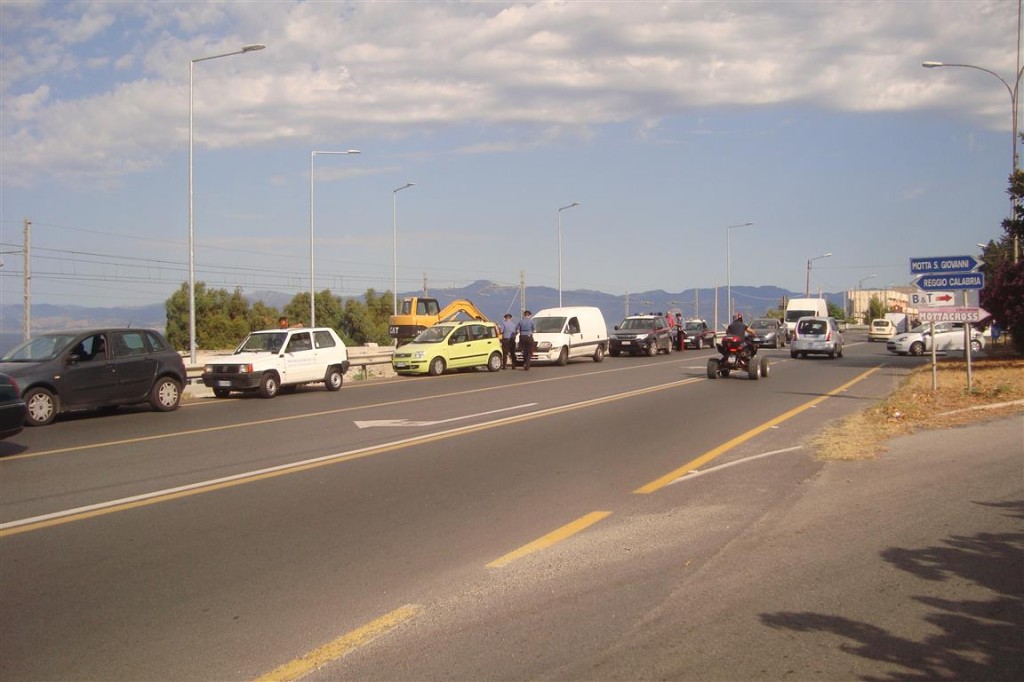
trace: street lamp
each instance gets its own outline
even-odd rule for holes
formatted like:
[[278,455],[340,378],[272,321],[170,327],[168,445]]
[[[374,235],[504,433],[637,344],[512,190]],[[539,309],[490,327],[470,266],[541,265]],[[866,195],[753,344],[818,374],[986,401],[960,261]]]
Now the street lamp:
[[190,361],[192,365],[197,364],[196,339],[194,237],[193,166],[193,79],[194,65],[199,62],[251,52],[262,50],[267,47],[262,44],[249,44],[243,46],[238,50],[227,53],[192,59],[190,60],[189,75],[189,135],[188,168],[189,270],[189,337]]
[[[939,61],[926,61],[921,63],[924,68],[955,67],[973,69],[987,73],[998,79],[1006,88],[1011,100],[1012,130],[1012,172],[1016,172],[1018,168],[1018,154],[1017,150],[1018,140],[1018,95],[1021,78],[1024,73],[1024,66],[1018,71],[1012,87],[1004,78],[997,73],[987,68],[969,64],[953,63],[946,63]],[[1020,251],[1019,236],[1014,234],[1014,263],[1018,263],[1020,259]],[[1015,197],[1011,203],[1015,208],[1017,201]],[[1015,212],[1012,218],[1016,218]]]
[[561,207],[557,209],[558,241],[558,293],[559,307],[562,307],[562,240],[561,211],[569,209],[577,206],[581,204],[575,200],[569,205]]
[[[877,277],[876,273],[862,278],[858,282],[858,292],[863,291],[863,284],[866,280]],[[853,313],[855,317],[858,312],[856,305]],[[858,293],[857,303],[860,303],[861,296]]]
[[398,315],[397,302],[397,201],[396,197],[398,192],[413,186],[417,183],[411,182],[407,182],[406,184],[393,190],[393,314]]
[[810,274],[812,265],[812,261],[825,258],[833,256],[832,255],[831,251],[822,255],[814,257],[808,259],[807,263],[806,276],[805,293],[805,297],[809,297],[810,287]]
[[[748,226],[752,226],[753,222],[742,223],[726,226],[727,234],[727,319],[731,324],[733,313],[733,306],[731,294],[731,231],[735,228]],[[716,317],[717,315],[717,303],[716,305]]]
[[310,327],[315,327],[315,282],[314,259],[314,186],[313,159],[318,155],[348,155],[361,154],[360,150],[351,149],[344,151],[311,151],[310,156],[309,183],[309,235],[310,269]]

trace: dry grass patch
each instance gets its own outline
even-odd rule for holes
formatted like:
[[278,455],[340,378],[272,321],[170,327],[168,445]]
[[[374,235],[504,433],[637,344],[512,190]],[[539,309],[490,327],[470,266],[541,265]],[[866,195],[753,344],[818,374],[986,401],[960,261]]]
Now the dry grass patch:
[[972,390],[967,391],[966,362],[961,359],[940,360],[937,366],[937,390],[932,390],[932,369],[930,364],[914,370],[889,397],[870,407],[830,425],[808,442],[821,459],[838,460],[871,459],[885,452],[884,442],[895,436],[910,433],[917,429],[947,427],[976,422],[1015,413],[1024,413],[1024,359],[1011,357],[974,359]]

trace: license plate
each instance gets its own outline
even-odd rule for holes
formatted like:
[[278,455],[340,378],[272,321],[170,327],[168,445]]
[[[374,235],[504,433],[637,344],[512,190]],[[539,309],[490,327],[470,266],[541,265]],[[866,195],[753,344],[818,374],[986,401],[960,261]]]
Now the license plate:
[[397,369],[403,369],[408,367],[408,364],[403,362],[399,362],[401,363],[394,363],[394,367]]
[[631,345],[633,343],[630,341],[622,341],[622,345],[627,346]]
[[228,387],[228,389],[231,385],[231,381],[226,381],[220,380],[222,381],[216,381],[215,384],[218,387]]

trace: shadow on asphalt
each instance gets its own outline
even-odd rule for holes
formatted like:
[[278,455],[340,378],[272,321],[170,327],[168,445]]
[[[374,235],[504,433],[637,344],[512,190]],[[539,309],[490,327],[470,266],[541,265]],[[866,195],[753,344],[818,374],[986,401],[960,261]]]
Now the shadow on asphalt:
[[[761,621],[769,627],[797,632],[828,632],[848,639],[842,648],[845,652],[875,661],[892,664],[893,670],[883,676],[858,678],[876,680],[938,679],[978,680],[1024,680],[1024,647],[1021,636],[1024,624],[1024,533],[982,534],[971,536],[950,536],[941,545],[918,549],[890,548],[880,553],[883,559],[897,568],[915,575],[922,581],[958,583],[967,582],[991,592],[994,596],[988,601],[958,601],[919,596],[913,598],[933,610],[924,620],[938,633],[917,641],[903,638],[871,624],[824,613],[784,612],[761,614]],[[1010,502],[976,504],[1002,509],[1013,518],[1023,518],[1024,499]]]

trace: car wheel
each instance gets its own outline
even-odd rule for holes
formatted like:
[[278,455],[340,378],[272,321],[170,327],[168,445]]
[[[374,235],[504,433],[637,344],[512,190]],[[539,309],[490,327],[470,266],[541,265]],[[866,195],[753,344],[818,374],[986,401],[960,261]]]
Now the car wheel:
[[652,341],[647,348],[647,356],[651,357],[655,356],[659,351],[656,341]]
[[328,391],[336,391],[340,390],[343,384],[343,376],[341,370],[336,367],[331,367],[328,371],[325,380],[325,385]]
[[259,386],[259,393],[261,397],[269,399],[275,397],[280,389],[280,385],[276,374],[272,372],[267,372],[261,378]]
[[499,371],[501,368],[501,363],[502,359],[500,353],[495,352],[490,355],[488,359],[487,367],[488,371],[493,372]]
[[838,352],[837,354],[840,359],[844,356],[844,346],[839,344],[838,348]]
[[669,339],[664,351],[666,355],[670,355],[672,353],[673,349],[673,345],[671,339]]
[[213,393],[216,398],[225,398],[229,397],[230,393],[230,389],[220,388],[214,388]]
[[763,378],[768,378],[770,370],[769,360],[766,356],[760,359],[760,373]]
[[167,377],[161,377],[154,385],[150,394],[150,404],[155,410],[163,412],[172,411],[178,408],[181,398],[181,385],[174,379]]
[[828,353],[828,358],[831,360],[836,358],[836,348],[834,345],[833,347]]
[[30,426],[43,426],[51,423],[59,411],[59,400],[55,394],[44,388],[33,388],[26,392],[23,397],[26,405],[25,423]]
[[616,349],[611,349],[610,351],[609,349],[609,354],[613,357],[619,357],[620,353],[620,351]]
[[923,354],[925,348],[923,342],[916,341],[910,345],[909,351],[911,355],[916,356]]
[[558,366],[565,366],[568,361],[568,348],[563,346],[560,351],[557,361]]
[[974,353],[980,352],[982,349],[982,345],[980,341],[976,339],[972,339],[970,343],[971,352]]
[[446,364],[444,359],[440,357],[435,357],[431,362],[429,366],[428,373],[431,376],[437,376],[443,374],[446,368]]
[[792,351],[791,349],[790,354],[790,355],[792,359],[796,359],[798,358],[798,354],[796,351]]
[[707,362],[707,377],[710,379],[716,379],[719,375],[719,360],[716,358],[709,358]]
[[598,344],[593,356],[593,361],[599,363],[603,361],[604,357],[605,350],[603,345]]
[[777,334],[774,338],[773,348],[775,349],[779,349],[780,347],[780,342],[778,337]]
[[704,349],[705,345],[704,339],[702,336],[698,336],[696,341],[695,344],[695,349],[700,350]]

